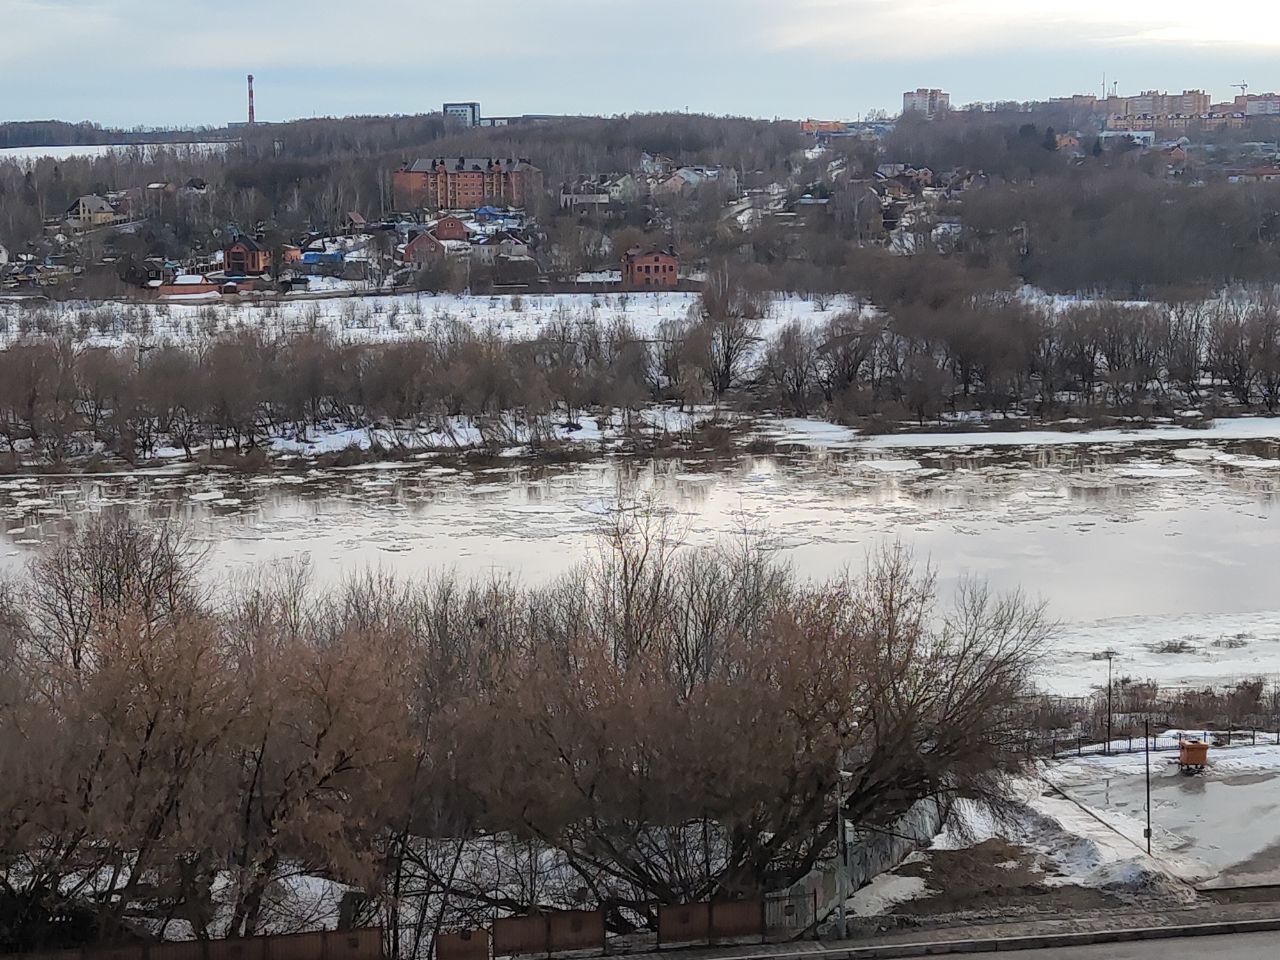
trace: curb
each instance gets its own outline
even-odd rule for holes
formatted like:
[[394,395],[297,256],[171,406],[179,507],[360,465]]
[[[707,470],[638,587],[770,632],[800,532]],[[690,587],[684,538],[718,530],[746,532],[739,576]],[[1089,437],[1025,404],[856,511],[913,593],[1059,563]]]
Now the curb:
[[1090,945],[1280,931],[1280,917],[1270,919],[1198,924],[1193,925],[1003,938],[978,939],[914,944],[894,944],[832,951],[825,955],[834,960],[870,960],[874,958],[918,957],[970,953],[1020,951]]
[[829,948],[783,953],[763,953],[733,956],[730,960],[806,960],[819,957],[825,960],[888,960],[892,958],[922,957],[991,952],[1005,952],[1035,950],[1114,943],[1163,940],[1280,931],[1280,918],[1206,923],[1177,926],[1094,931],[1075,933],[1035,935],[1015,937],[995,937],[948,941],[885,944],[850,947],[835,945]]

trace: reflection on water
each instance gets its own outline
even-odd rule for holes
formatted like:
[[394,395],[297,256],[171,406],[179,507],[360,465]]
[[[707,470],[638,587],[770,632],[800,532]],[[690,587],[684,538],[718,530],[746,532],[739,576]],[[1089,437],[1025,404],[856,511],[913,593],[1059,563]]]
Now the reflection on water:
[[1052,617],[1070,621],[1161,614],[1247,612],[1280,608],[1273,589],[1280,546],[1276,531],[1280,454],[1274,442],[914,451],[869,457],[860,452],[796,452],[783,455],[653,460],[613,457],[582,464],[543,466],[516,464],[467,470],[429,459],[391,469],[306,470],[248,478],[223,472],[93,477],[25,477],[0,480],[0,568],[19,566],[34,548],[55,538],[78,516],[114,509],[187,524],[209,547],[209,570],[221,575],[287,556],[306,555],[323,582],[372,566],[412,575],[448,567],[468,574],[515,573],[532,582],[544,579],[582,559],[617,497],[653,496],[676,517],[690,543],[707,543],[745,529],[764,535],[805,575],[824,576],[862,562],[868,548],[898,538],[934,562],[945,590],[967,574],[1047,599]]
[[[1264,864],[1255,862],[1260,854],[1280,843],[1280,827],[1276,827],[1276,775],[1272,773],[1249,778],[1180,775],[1167,754],[1152,754],[1151,816],[1160,848],[1185,857],[1192,857],[1214,871],[1253,873]],[[1112,777],[1095,783],[1074,785],[1068,791],[1073,798],[1106,814],[1122,814],[1141,824],[1146,819],[1146,785],[1143,776]],[[1273,883],[1280,878],[1275,861],[1264,865]],[[1139,832],[1131,827],[1130,836]]]

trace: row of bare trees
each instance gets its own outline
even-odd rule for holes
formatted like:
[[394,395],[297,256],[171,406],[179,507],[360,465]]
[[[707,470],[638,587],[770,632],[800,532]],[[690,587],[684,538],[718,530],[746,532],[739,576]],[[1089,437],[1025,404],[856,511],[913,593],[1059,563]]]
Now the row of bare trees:
[[652,402],[673,397],[692,402],[738,385],[749,373],[748,359],[754,343],[747,320],[730,317],[715,321],[691,320],[673,324],[658,343],[643,339],[622,319],[608,324],[569,319],[548,324],[536,340],[518,341],[459,322],[440,323],[411,340],[384,344],[342,343],[326,332],[270,336],[259,330],[242,330],[148,349],[80,347],[69,341],[28,337],[0,351],[0,443],[12,456],[59,461],[98,449],[132,460],[152,458],[161,446],[172,445],[190,457],[200,446],[253,449],[282,433],[303,437],[332,424],[381,428],[405,440],[430,432],[446,447],[461,417],[473,422],[493,445],[550,440],[557,425],[576,426],[585,410],[634,412]]
[[0,352],[0,438],[12,454],[59,460],[96,448],[131,459],[152,457],[166,443],[191,454],[203,445],[254,449],[280,433],[302,436],[332,424],[382,428],[406,442],[425,431],[452,437],[459,417],[476,422],[493,445],[551,442],[558,426],[577,424],[584,413],[632,414],[649,403],[675,400],[683,404],[734,397],[799,414],[846,420],[893,413],[924,422],[950,410],[1025,412],[1046,419],[1084,413],[1169,414],[1188,405],[1218,411],[1280,408],[1280,303],[1273,296],[1233,292],[1211,300],[1136,306],[1109,302],[1063,305],[1008,296],[970,296],[827,313],[826,319],[791,323],[763,341],[760,334],[772,297],[715,273],[688,317],[663,322],[652,337],[641,337],[622,314],[609,321],[566,315],[545,325],[535,339],[517,340],[458,321],[437,321],[411,339],[392,343],[342,343],[324,331],[274,335],[243,329],[150,349],[80,347],[67,340],[27,337]]
[[651,923],[650,904],[785,887],[830,854],[833,786],[846,769],[845,816],[862,825],[888,825],[917,799],[955,793],[986,796],[1024,758],[1022,728],[1012,710],[1046,629],[1038,607],[971,587],[947,614],[935,611],[933,581],[899,550],[881,554],[859,575],[805,583],[747,541],[708,551],[684,548],[672,526],[646,507],[616,513],[593,560],[544,587],[438,579],[414,585],[368,574],[331,593],[314,592],[302,567],[287,567],[266,578],[212,585],[196,575],[202,558],[179,531],[108,518],[78,529],[0,595],[0,936],[6,949],[115,938],[136,927],[207,937],[290,929],[290,880],[305,875],[356,886],[391,930],[396,953],[424,957],[438,927],[538,905],[601,904],[615,930]]
[[902,304],[886,311],[845,312],[823,325],[790,324],[768,340],[759,373],[775,401],[801,415],[823,410],[845,417],[898,408],[923,422],[947,410],[976,409],[1007,413],[1017,408],[1048,419],[1073,412],[1168,413],[1186,405],[1276,411],[1280,406],[1280,301],[1270,294],[1229,293],[1215,300],[1142,305],[1107,302],[1067,304],[1042,303],[1005,295],[972,297],[935,307],[925,303]]

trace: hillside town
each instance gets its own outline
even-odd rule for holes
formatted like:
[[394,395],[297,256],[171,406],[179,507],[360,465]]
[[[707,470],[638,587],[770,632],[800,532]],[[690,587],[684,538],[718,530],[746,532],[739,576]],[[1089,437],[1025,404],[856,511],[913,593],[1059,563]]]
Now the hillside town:
[[[292,232],[269,220],[233,222],[215,230],[222,242],[195,242],[171,252],[147,248],[148,222],[211,211],[223,186],[200,176],[127,185],[74,197],[62,213],[45,217],[40,236],[0,247],[0,286],[12,293],[58,293],[87,285],[125,296],[185,299],[385,291],[398,289],[500,291],[676,287],[707,270],[707,253],[679,240],[683,222],[696,217],[731,228],[740,244],[783,243],[784,258],[806,260],[812,244],[835,228],[863,246],[877,246],[900,256],[965,244],[964,198],[975,190],[1012,183],[1011,172],[971,165],[942,167],[918,160],[902,146],[922,124],[963,133],[996,115],[1044,118],[1020,129],[1062,167],[1131,166],[1185,186],[1280,182],[1280,145],[1273,121],[1280,116],[1280,94],[1249,92],[1245,84],[1234,101],[1214,103],[1202,90],[1120,96],[1073,95],[1030,105],[980,105],[956,110],[947,91],[926,87],[904,93],[900,117],[857,121],[803,120],[793,127],[809,145],[783,178],[746,167],[734,156],[672,157],[657,150],[634,153],[624,169],[575,171],[551,178],[538,157],[416,156],[382,172],[390,187],[378,207],[346,210],[337,222],[309,223],[307,233]],[[546,116],[485,118],[475,102],[445,104],[442,113],[453,130],[552,129],[558,118]],[[631,269],[632,249],[672,251],[677,269],[654,277]],[[1272,139],[1249,139],[1254,127],[1267,130]]]

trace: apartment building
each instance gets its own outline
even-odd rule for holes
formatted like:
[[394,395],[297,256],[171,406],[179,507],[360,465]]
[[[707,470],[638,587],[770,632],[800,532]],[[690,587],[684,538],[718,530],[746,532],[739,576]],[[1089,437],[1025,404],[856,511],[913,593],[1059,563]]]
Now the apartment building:
[[908,91],[903,94],[903,113],[922,113],[927,116],[932,117],[939,113],[950,109],[950,95],[942,90],[934,88],[920,88],[914,91]]
[[407,208],[427,207],[434,209],[471,210],[488,203],[519,207],[524,206],[542,190],[542,171],[524,158],[447,158],[417,159],[393,174],[392,185],[397,205]]

